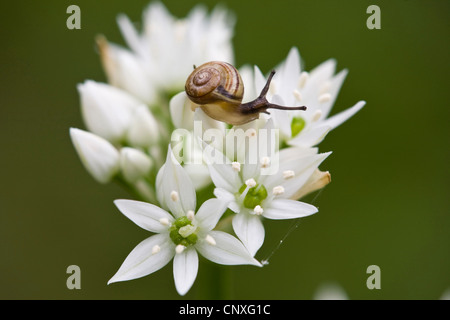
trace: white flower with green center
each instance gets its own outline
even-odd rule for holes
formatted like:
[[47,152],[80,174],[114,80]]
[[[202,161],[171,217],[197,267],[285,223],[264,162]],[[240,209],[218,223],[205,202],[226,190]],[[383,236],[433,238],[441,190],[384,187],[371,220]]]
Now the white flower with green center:
[[[218,198],[228,202],[228,208],[237,214],[232,219],[233,230],[253,256],[264,243],[265,231],[261,217],[276,220],[301,218],[318,212],[315,206],[294,200],[296,196],[302,188],[309,188],[307,184],[319,165],[330,153],[317,154],[317,149],[303,149],[295,147],[282,149],[270,157],[260,157],[257,163],[240,163],[236,161],[232,162],[217,149],[213,150],[211,146],[205,146],[205,157],[214,153],[216,157],[208,159],[208,163],[212,180],[215,186],[214,194]],[[278,169],[272,174],[265,174],[271,165]]]
[[143,229],[156,233],[138,244],[127,257],[115,275],[107,283],[130,280],[145,276],[162,268],[173,258],[173,271],[176,289],[180,295],[186,294],[193,284],[196,278],[198,269],[198,252],[207,259],[216,263],[226,265],[236,265],[245,264],[261,266],[252,256],[240,241],[228,233],[213,230],[219,220],[226,209],[228,203],[219,199],[209,199],[202,204],[196,214],[194,211],[196,207],[196,197],[195,190],[189,177],[183,168],[178,164],[169,150],[166,162],[158,175],[160,182],[158,194],[163,206],[166,210],[148,203],[131,200],[116,200],[115,204],[123,214]]
[[[303,105],[307,107],[307,111],[298,111],[270,110],[271,116],[274,120],[276,127],[280,129],[282,139],[290,145],[302,147],[312,147],[321,142],[328,132],[332,130],[350,118],[365,105],[365,101],[360,101],[350,108],[335,115],[328,117],[342,85],[348,72],[344,69],[335,75],[336,61],[332,59],[325,61],[310,72],[302,71],[298,50],[294,47],[290,51],[285,61],[275,68],[277,72],[273,78],[267,97],[271,102],[288,106],[296,106]],[[266,80],[261,71],[255,66],[253,75],[254,87],[249,91],[257,92],[264,87]],[[252,83],[248,80],[248,86],[252,88]],[[251,74],[246,78],[252,80]]]

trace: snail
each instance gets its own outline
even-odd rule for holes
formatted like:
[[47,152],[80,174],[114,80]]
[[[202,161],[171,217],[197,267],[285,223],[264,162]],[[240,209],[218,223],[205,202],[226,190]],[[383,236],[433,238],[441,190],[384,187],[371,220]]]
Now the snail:
[[260,113],[270,114],[266,109],[295,110],[306,110],[306,106],[296,107],[287,107],[269,103],[266,98],[270,83],[276,71],[271,72],[267,81],[258,98],[248,103],[242,103],[244,88],[242,79],[239,73],[235,67],[228,63],[219,61],[211,61],[194,68],[194,70],[187,79],[185,87],[186,93],[190,100],[196,104],[200,105],[201,109],[210,117],[216,120],[222,121],[232,125],[240,125],[258,119]]

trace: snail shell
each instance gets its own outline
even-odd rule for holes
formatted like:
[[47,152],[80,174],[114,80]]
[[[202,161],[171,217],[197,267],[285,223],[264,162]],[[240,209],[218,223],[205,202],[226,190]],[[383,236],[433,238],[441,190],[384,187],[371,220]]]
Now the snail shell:
[[[247,117],[243,117],[239,107],[242,102],[244,91],[243,81],[239,73],[234,66],[228,63],[219,61],[212,61],[195,68],[186,81],[185,90],[188,96],[194,103],[199,104],[203,111],[209,116],[217,120],[226,122],[232,124],[239,124],[251,121]],[[259,115],[254,115],[255,120]]]
[[269,108],[284,110],[305,110],[307,107],[285,107],[267,102],[266,96],[271,80],[276,71],[272,71],[259,97],[252,101],[242,104],[244,90],[243,81],[236,68],[229,63],[218,61],[212,61],[195,68],[186,81],[185,90],[190,100],[199,105],[202,110],[211,118],[234,125],[244,124],[259,118],[259,113],[266,113]]

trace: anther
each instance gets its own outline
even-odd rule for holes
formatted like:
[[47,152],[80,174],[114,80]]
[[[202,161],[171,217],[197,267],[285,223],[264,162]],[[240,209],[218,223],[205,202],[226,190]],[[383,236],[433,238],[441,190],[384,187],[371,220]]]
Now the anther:
[[159,245],[154,245],[152,249],[152,255],[157,254],[159,252],[160,252],[161,249]]
[[232,162],[232,167],[234,171],[239,172],[240,172],[241,166],[239,162]]
[[256,215],[262,215],[263,211],[263,209],[260,205],[256,205],[258,206],[255,206],[254,210],[253,210]]
[[306,83],[309,78],[309,76],[308,72],[302,72],[300,75],[298,82],[298,86],[299,88],[303,88],[304,87]]
[[321,94],[318,98],[318,100],[320,103],[324,103],[327,102],[331,100],[331,95],[328,93],[323,93],[325,94]]
[[193,221],[195,214],[193,210],[188,210],[187,214],[186,212],[186,217],[191,221]]
[[285,170],[287,171],[283,171],[283,178],[285,179],[289,179],[294,177],[295,176],[295,172],[291,170]]
[[180,244],[176,246],[175,250],[177,254],[181,254],[185,249],[186,247]]
[[262,168],[266,168],[269,167],[270,162],[270,158],[266,156],[261,159],[261,164]]
[[159,221],[162,225],[167,226],[169,226],[170,223],[168,219],[166,218],[160,218]]
[[247,186],[251,188],[256,186],[256,181],[252,178],[247,180],[246,179],[245,183]]
[[284,193],[285,191],[284,187],[282,186],[278,186],[274,187],[272,192],[273,192],[274,195],[280,195]]
[[296,89],[294,91],[293,89],[293,94],[295,98],[297,101],[301,101],[302,100],[302,96],[300,92]]
[[207,235],[205,238],[205,241],[209,244],[214,246],[215,244],[216,246],[216,242],[215,240],[211,235]]
[[311,120],[313,121],[311,122],[315,122],[317,121],[321,118],[322,114],[322,111],[321,110],[317,110],[313,115]]
[[175,202],[179,200],[179,195],[177,191],[172,191],[170,195],[171,200]]

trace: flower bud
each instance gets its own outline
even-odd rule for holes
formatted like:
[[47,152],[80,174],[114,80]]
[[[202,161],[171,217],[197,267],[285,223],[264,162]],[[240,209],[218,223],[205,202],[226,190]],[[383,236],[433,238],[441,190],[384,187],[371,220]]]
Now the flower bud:
[[120,150],[120,168],[122,172],[125,179],[130,183],[134,183],[140,178],[148,174],[153,164],[152,159],[147,155],[143,152],[137,149],[125,147]]
[[151,146],[158,142],[160,136],[158,123],[146,105],[142,105],[137,108],[133,114],[130,124],[127,136],[129,143],[133,146],[146,148]]
[[121,141],[124,137],[129,127],[133,112],[141,102],[122,90],[106,84],[88,80],[84,83],[78,85],[78,89],[81,101],[81,109],[83,118],[88,130],[114,143]]
[[72,142],[83,164],[87,170],[95,179],[101,183],[105,183],[111,180],[112,177],[118,172],[119,166],[119,153],[113,145],[106,140],[92,133],[74,128],[70,128],[70,134]]

